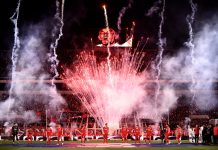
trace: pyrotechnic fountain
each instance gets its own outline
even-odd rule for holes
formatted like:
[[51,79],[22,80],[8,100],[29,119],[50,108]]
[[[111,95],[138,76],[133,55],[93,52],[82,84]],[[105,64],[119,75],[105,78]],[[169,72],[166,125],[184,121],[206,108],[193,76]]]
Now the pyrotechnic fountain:
[[136,53],[132,55],[128,48],[123,53],[121,58],[111,58],[111,82],[109,76],[109,71],[107,61],[103,61],[98,63],[95,56],[90,53],[82,52],[78,57],[78,61],[74,64],[73,64],[71,69],[67,69],[65,73],[65,82],[79,98],[88,111],[96,120],[101,126],[106,122],[113,128],[119,128],[119,123],[123,116],[131,114],[136,107],[141,104],[146,95],[144,88],[144,83],[146,79],[146,74],[145,70],[139,72],[143,63],[143,58],[144,56],[140,53]]
[[[94,117],[96,121],[102,127],[104,123],[108,123],[111,128],[115,129],[119,129],[119,123],[123,116],[131,114],[136,106],[143,101],[145,95],[143,83],[145,82],[145,71],[139,72],[143,63],[143,58],[144,56],[140,53],[135,53],[132,55],[129,48],[122,53],[120,58],[116,57],[111,57],[111,49],[110,51],[111,44],[109,39],[113,36],[110,32],[108,20],[107,15],[106,7],[107,6],[103,5],[104,11],[106,27],[105,34],[109,40],[106,44],[105,47],[107,50],[108,55],[105,61],[98,63],[96,56],[91,54],[87,52],[83,52],[79,55],[76,63],[72,66],[72,70],[67,69],[65,75],[65,82],[79,98],[90,114],[90,115]],[[119,48],[116,49],[120,52]]]
[[[152,76],[152,72],[148,73],[144,67],[143,69],[145,55],[137,49],[128,48],[122,49],[116,44],[111,44],[109,40],[112,36],[109,29],[106,7],[103,5],[106,25],[105,36],[107,34],[109,42],[105,44],[105,48],[108,54],[107,59],[99,63],[96,56],[88,52],[83,52],[79,54],[77,59],[70,69],[65,68],[65,72],[63,75],[65,82],[75,94],[79,98],[90,114],[90,115],[94,117],[97,123],[102,127],[107,122],[111,128],[115,129],[119,128],[119,124],[122,118],[132,114],[134,112],[139,115],[135,115],[137,118],[141,115],[141,116],[153,119],[157,121],[159,120],[162,113],[164,113],[160,110],[157,115],[157,109],[161,108],[161,106],[157,106],[157,99],[160,94],[160,86],[158,82],[160,75],[160,66],[162,61],[163,45],[163,41],[161,36],[162,32],[164,10],[165,8],[165,4],[163,4],[163,9],[161,15],[161,21],[159,29],[159,43],[160,53],[157,61],[157,74],[156,78],[158,86],[154,102],[151,96],[155,93],[148,93],[144,88],[150,84],[145,81]],[[116,49],[119,53],[119,57],[111,57],[111,53],[110,48],[116,46]],[[149,111],[153,108],[156,111]]]

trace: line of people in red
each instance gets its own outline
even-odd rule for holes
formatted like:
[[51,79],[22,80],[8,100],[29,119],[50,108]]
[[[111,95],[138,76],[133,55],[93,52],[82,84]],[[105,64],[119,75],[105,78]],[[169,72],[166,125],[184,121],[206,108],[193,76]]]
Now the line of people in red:
[[[123,125],[120,131],[120,134],[122,138],[122,142],[126,144],[128,137],[129,134],[135,138],[135,143],[140,143],[140,138],[144,133],[145,143],[150,144],[152,140],[152,136],[154,136],[154,132],[152,126],[150,125],[145,127],[144,131],[137,125],[132,129],[128,128],[127,126]],[[51,143],[51,137],[53,136],[57,136],[57,145],[63,144],[63,129],[59,123],[55,128],[55,132],[54,134],[52,128],[48,126],[45,130],[44,135],[42,136],[46,137],[46,143],[49,144]],[[169,137],[171,134],[171,130],[169,126],[170,125],[164,125],[166,126],[161,129],[161,134],[160,136],[163,141],[167,144],[171,143],[170,142]],[[83,124],[81,128],[79,129],[81,137],[81,143],[85,143],[88,130],[86,124]],[[32,143],[34,135],[34,127],[30,127],[26,129],[27,143]],[[107,122],[104,127],[102,129],[103,141],[104,143],[108,143],[109,128]],[[176,139],[179,145],[180,143],[181,145],[181,139],[183,134],[183,130],[178,124],[175,131]],[[218,143],[218,127],[217,125],[213,128],[208,128],[204,127],[204,129],[208,129],[205,131],[212,131],[213,129],[213,139],[214,143]],[[195,142],[198,143],[200,131],[200,126],[199,128],[197,124],[196,126],[193,130],[195,135]],[[16,127],[18,126],[14,125],[12,129],[13,137],[16,137],[18,132]],[[205,130],[203,130],[202,135],[204,131]],[[204,140],[203,138],[203,142],[204,144]],[[12,138],[15,139],[17,138]]]
[[[150,125],[145,128],[145,142],[148,144],[150,144],[152,140],[152,135],[153,137],[154,133],[153,129],[151,125]],[[140,143],[140,138],[142,134],[141,135],[142,131],[141,128],[137,125],[133,128],[131,132],[132,134],[135,138],[135,143]],[[107,122],[103,128],[102,127],[103,143],[108,143],[109,128]],[[129,134],[129,130],[124,124],[121,129],[121,133],[122,142],[125,143],[127,142],[128,134]],[[169,139],[170,133],[171,135],[171,130],[169,126],[170,125],[166,125],[164,129],[164,134],[163,139],[167,145],[168,144],[170,143]],[[178,144],[181,144],[181,138],[183,133],[182,129],[178,124],[177,127],[175,131],[176,137],[176,141],[177,139]],[[81,142],[84,143],[85,143],[86,132],[86,125],[83,125],[81,129],[80,130],[81,138]]]
[[[142,131],[138,125],[135,126],[135,128],[131,129],[131,132],[127,126],[123,125],[120,131],[122,131],[120,133],[122,140],[123,144],[127,142],[129,132],[135,137],[135,143],[140,143],[140,138],[142,135]],[[166,144],[170,144],[169,136],[171,135],[171,130],[168,124],[162,129],[162,133],[161,138]],[[150,144],[152,140],[152,136],[154,136],[154,132],[152,126],[150,125],[146,127],[144,131],[145,135],[145,142],[148,144]],[[57,143],[59,145],[64,143],[59,143],[62,141],[63,137],[63,129],[60,124],[56,126],[56,129]],[[107,122],[103,128],[102,127],[103,143],[108,143],[109,128]],[[79,128],[81,137],[81,143],[85,143],[87,134],[87,128],[85,124],[84,123],[80,129]],[[182,129],[178,124],[175,131],[176,139],[178,144],[181,144],[181,139],[183,134],[183,130]],[[49,144],[51,143],[51,139],[52,135],[54,135],[52,130],[51,127],[47,127],[45,131],[46,137],[46,143]],[[32,128],[30,126],[27,130],[27,141],[28,143],[32,143],[34,133]],[[192,130],[194,130],[195,138],[195,142],[198,143],[200,131],[200,126],[199,128],[197,124],[196,127]],[[215,126],[214,129],[214,142],[217,143],[218,135],[218,126]]]
[[[152,140],[152,137],[154,134],[153,128],[152,129],[151,125],[150,125],[145,128],[145,142],[148,144],[150,144]],[[135,128],[132,129],[132,135],[134,135],[135,139],[135,143],[140,143],[140,139],[142,131],[138,125],[136,125]],[[170,144],[170,142],[169,137],[171,133],[171,129],[170,128],[167,124],[163,130],[163,139],[166,144]],[[122,142],[125,143],[127,142],[128,135],[129,133],[128,129],[124,124],[121,129],[121,134]],[[181,144],[181,140],[183,132],[182,128],[178,125],[175,131],[176,137],[176,141],[177,139],[178,144]],[[103,128],[103,135],[104,143],[108,143],[108,138],[109,128],[107,124],[107,122]]]
[[[62,144],[63,146],[63,130],[62,126],[59,124],[57,124],[55,129],[56,131],[57,141],[57,145],[58,145]],[[29,127],[28,127],[26,131],[27,139],[27,143],[30,144],[32,143],[33,139],[34,132],[31,126]],[[47,126],[46,131],[45,129],[46,144],[51,144],[51,139],[53,132],[51,127]],[[61,142],[62,140],[62,143],[59,142]]]
[[[59,123],[56,128],[57,141],[57,145],[61,145],[59,144],[63,145],[63,129]],[[47,139],[46,137],[46,143],[49,144],[51,143],[52,130],[51,127],[47,127],[46,130],[46,135]]]

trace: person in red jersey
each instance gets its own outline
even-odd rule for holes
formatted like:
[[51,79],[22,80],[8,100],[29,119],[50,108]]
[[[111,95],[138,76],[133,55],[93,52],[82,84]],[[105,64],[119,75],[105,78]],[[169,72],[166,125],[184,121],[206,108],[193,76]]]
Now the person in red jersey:
[[124,124],[121,129],[121,131],[122,143],[127,142],[128,129],[127,128]]
[[182,130],[182,129],[178,124],[177,127],[175,131],[176,137],[176,141],[177,139],[178,144],[181,144]]
[[218,124],[215,124],[217,125],[213,128],[214,140],[214,144],[218,144]]
[[134,128],[135,142],[136,143],[140,143],[140,129],[138,125],[137,124],[135,128]]
[[31,126],[26,130],[27,134],[27,142],[28,144],[32,143],[33,137],[33,128],[32,130]]
[[46,129],[46,144],[50,144],[51,143],[51,139],[52,131],[51,127],[48,126]]
[[146,129],[146,141],[145,142],[150,144],[151,143],[151,139],[153,134],[153,130],[150,124]]
[[83,124],[81,130],[80,129],[81,133],[81,143],[85,143],[86,137],[86,126],[87,125]]
[[134,136],[134,128],[133,127],[129,127],[128,130],[128,134],[131,134],[129,135]]
[[60,141],[62,141],[61,145],[62,144],[63,146],[63,138],[62,140],[63,136],[63,129],[60,124],[58,125],[57,126],[57,130],[56,128],[57,134],[57,145],[60,145]]
[[195,143],[198,143],[199,139],[199,131],[200,129],[198,125],[196,125],[196,127],[194,129],[195,139]]
[[103,128],[103,135],[104,143],[108,143],[108,140],[109,128],[106,122],[105,125]]
[[169,125],[166,125],[165,132],[165,140],[166,144],[170,144],[169,137],[170,133],[170,129]]
[[34,140],[35,141],[36,141],[36,137],[40,134],[39,133],[38,127],[37,129],[35,125],[33,132]]

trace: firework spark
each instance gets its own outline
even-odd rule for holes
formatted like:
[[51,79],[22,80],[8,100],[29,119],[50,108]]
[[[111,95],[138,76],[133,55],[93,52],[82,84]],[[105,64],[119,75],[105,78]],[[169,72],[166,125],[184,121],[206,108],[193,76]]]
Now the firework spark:
[[162,5],[162,10],[160,15],[161,19],[159,27],[158,37],[159,41],[158,42],[158,46],[159,52],[157,57],[156,58],[156,63],[157,61],[156,68],[157,74],[155,78],[156,78],[157,87],[155,95],[155,101],[154,99],[155,106],[156,116],[157,114],[157,107],[158,109],[157,105],[158,97],[160,93],[160,86],[159,81],[161,73],[161,66],[163,57],[164,47],[163,48],[164,44],[164,40],[162,38],[162,28],[164,23],[164,19],[165,5],[165,0],[163,0],[162,4],[163,6]]
[[[52,34],[53,41],[50,46],[50,59],[49,57],[51,64],[51,68],[54,73],[54,75],[52,79],[52,86],[55,87],[54,81],[57,76],[58,78],[59,74],[57,69],[58,63],[59,65],[59,60],[57,59],[57,55],[56,51],[58,44],[59,41],[63,34],[62,30],[63,30],[64,23],[63,19],[64,15],[64,4],[65,0],[62,0],[61,6],[61,10],[59,9],[60,5],[59,7],[60,4],[58,0],[56,0],[56,11],[55,18],[58,22],[58,23],[54,28]],[[55,36],[58,34],[58,35],[56,38]]]
[[[19,0],[17,6],[17,7],[14,13],[11,18],[10,18],[13,23],[15,27],[14,28],[14,43],[12,51],[12,58],[11,56],[12,62],[12,81],[15,78],[16,74],[16,67],[18,59],[18,53],[20,49],[20,43],[19,32],[18,23],[20,8],[21,0]],[[15,85],[16,84],[12,83],[9,91],[9,101],[8,110],[12,109],[11,108],[11,103],[13,103],[14,99],[12,97],[13,90]]]

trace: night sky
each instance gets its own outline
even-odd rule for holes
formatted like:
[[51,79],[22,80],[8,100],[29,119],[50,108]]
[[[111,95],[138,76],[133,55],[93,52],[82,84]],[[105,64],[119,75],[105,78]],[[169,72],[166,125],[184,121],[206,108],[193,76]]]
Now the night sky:
[[[119,15],[119,11],[128,4],[128,0],[65,0],[63,36],[59,42],[57,53],[58,53],[60,59],[71,59],[66,56],[66,53],[72,54],[79,49],[86,48],[90,43],[90,39],[93,38],[94,43],[98,43],[97,35],[100,28],[104,28],[105,26],[104,14],[102,5],[106,3],[110,27],[117,31],[117,20]],[[126,27],[130,28],[133,21],[136,22],[134,43],[136,43],[141,37],[150,38],[150,48],[157,48],[157,43],[158,27],[160,22],[160,18],[159,14],[161,10],[158,11],[151,16],[145,16],[148,11],[154,4],[158,0],[133,0],[132,8],[128,9],[122,18],[122,23],[121,25],[122,29],[120,37],[124,36]],[[191,13],[191,8],[188,0],[166,0],[165,17],[163,28],[163,37],[166,37],[167,41],[166,52],[169,51],[173,53],[185,44],[183,43],[188,40],[188,28],[186,20],[187,15]],[[49,31],[53,28],[54,24],[52,20],[54,17],[56,7],[55,4],[55,0],[22,0],[20,10],[20,15],[18,23],[18,26],[20,30],[20,35],[21,39],[26,35],[31,26],[39,25],[46,26],[45,30],[47,30],[49,43]],[[2,0],[0,7],[0,19],[1,21],[0,36],[1,76],[6,76],[7,72],[4,71],[10,68],[10,62],[11,50],[13,46],[13,29],[14,27],[9,18],[11,17],[17,5],[18,0]],[[194,33],[201,29],[201,27],[213,18],[218,15],[218,4],[217,0],[193,0],[193,2],[197,4],[197,10],[193,27],[193,31]]]

